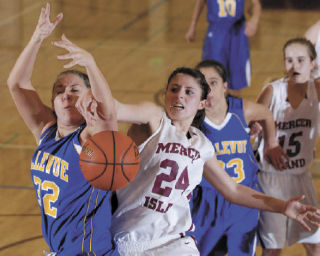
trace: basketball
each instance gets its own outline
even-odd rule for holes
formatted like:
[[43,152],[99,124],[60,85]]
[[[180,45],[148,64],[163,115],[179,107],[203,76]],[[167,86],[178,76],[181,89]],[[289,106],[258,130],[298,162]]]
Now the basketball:
[[122,133],[115,131],[104,131],[93,135],[92,137],[89,137],[83,146],[80,155],[80,167],[85,178],[91,185],[99,189],[106,190],[117,190],[122,188],[129,184],[135,177],[139,170],[140,164],[140,156],[136,145],[131,138]]

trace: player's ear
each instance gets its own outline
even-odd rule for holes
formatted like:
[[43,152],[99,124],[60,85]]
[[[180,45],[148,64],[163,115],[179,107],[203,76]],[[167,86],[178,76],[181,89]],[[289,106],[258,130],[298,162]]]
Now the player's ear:
[[201,110],[205,108],[207,100],[205,99],[206,100],[201,100],[199,104],[198,110]]
[[225,82],[223,83],[224,95],[226,98],[228,94],[228,84],[229,83]]
[[227,90],[228,88],[228,84],[229,83],[225,82],[223,84],[224,89]]

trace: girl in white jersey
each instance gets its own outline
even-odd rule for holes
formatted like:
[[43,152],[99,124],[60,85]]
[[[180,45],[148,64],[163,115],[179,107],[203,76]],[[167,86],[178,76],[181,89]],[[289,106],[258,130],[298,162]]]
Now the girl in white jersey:
[[[309,169],[313,160],[313,152],[317,136],[318,116],[319,109],[318,109],[320,90],[320,85],[319,81],[313,79],[311,73],[315,66],[316,52],[311,42],[303,38],[296,38],[288,41],[283,48],[287,76],[276,81],[266,86],[258,97],[258,102],[268,106],[273,113],[274,118],[277,130],[277,137],[281,146],[284,148],[290,160],[286,164],[281,172],[275,169],[265,158],[263,154],[263,139],[258,150],[260,157],[260,167],[261,171],[258,175],[262,189],[267,194],[271,196],[276,196],[284,200],[303,194],[306,196],[303,202],[312,205],[317,206],[317,201],[316,194]],[[309,232],[303,229],[294,222],[283,216],[267,212],[262,212],[260,220],[260,228],[259,232],[264,249],[262,255],[280,255],[282,249],[286,244],[290,245],[294,243],[303,243],[308,251],[308,255],[320,255],[320,232],[319,228],[314,228]]]
[[[117,120],[143,125],[137,127],[131,134],[139,146],[141,161],[140,171],[135,180],[123,189],[117,192],[119,206],[114,215],[111,229],[121,255],[199,255],[196,245],[192,238],[184,236],[184,232],[192,228],[188,198],[192,190],[201,180],[203,171],[206,179],[216,187],[229,201],[249,207],[282,213],[287,216],[297,220],[309,230],[308,224],[318,225],[320,211],[315,208],[304,205],[299,202],[303,197],[298,197],[285,201],[270,197],[246,187],[235,183],[220,166],[214,154],[213,146],[198,129],[192,126],[199,117],[204,116],[205,99],[209,91],[209,87],[204,77],[199,71],[188,68],[178,68],[169,76],[165,97],[165,109],[149,102],[133,105],[116,102]],[[85,99],[82,104],[86,104]]]

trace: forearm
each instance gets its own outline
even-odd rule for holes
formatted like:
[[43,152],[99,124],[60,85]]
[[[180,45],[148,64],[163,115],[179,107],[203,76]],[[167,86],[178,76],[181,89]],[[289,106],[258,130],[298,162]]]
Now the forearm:
[[8,81],[8,85],[10,89],[21,88],[32,88],[31,83],[32,71],[33,73],[34,66],[38,52],[41,46],[42,41],[40,40],[36,40],[32,37],[29,42],[20,55],[17,60],[9,75]]
[[115,118],[115,106],[113,97],[111,91],[110,87],[104,76],[94,60],[93,60],[91,64],[86,67],[87,73],[90,81],[92,93],[93,96],[100,105],[101,103],[104,107],[104,115],[108,116],[112,116],[112,118]]
[[264,119],[259,123],[262,125],[263,129],[263,137],[265,141],[265,147],[270,148],[278,146],[278,142],[276,138],[276,129],[273,117],[271,112],[269,110],[265,115],[265,119]]
[[250,16],[250,21],[256,24],[257,25],[259,21],[261,14],[262,7],[261,6],[260,0],[251,0],[251,7],[249,12]]
[[190,27],[191,27],[195,28],[200,16],[205,5],[205,0],[197,0],[194,9],[191,21]]
[[275,198],[270,197],[264,194],[250,188],[246,186],[235,183],[233,179],[228,175],[224,169],[222,169],[219,163],[215,157],[207,161],[204,167],[204,176],[223,196],[227,200],[233,203],[241,205],[247,207],[251,208],[255,208],[268,211],[277,212],[283,213],[286,206],[286,202]]
[[228,199],[230,202],[242,205],[250,208],[254,208],[259,209],[265,211],[275,212],[284,214],[286,209],[286,206],[287,202],[282,200],[271,197],[243,185],[237,184],[235,192],[234,191],[233,196]]

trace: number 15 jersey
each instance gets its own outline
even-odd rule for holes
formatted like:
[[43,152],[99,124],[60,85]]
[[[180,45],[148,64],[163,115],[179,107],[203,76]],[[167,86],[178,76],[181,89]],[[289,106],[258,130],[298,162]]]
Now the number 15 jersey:
[[[307,171],[311,165],[313,160],[313,155],[316,140],[318,133],[318,114],[319,110],[318,106],[319,102],[316,89],[313,80],[310,80],[305,98],[302,101],[297,108],[292,108],[291,104],[288,101],[288,95],[287,90],[288,84],[285,78],[282,78],[272,83],[273,93],[269,108],[273,114],[276,127],[276,136],[280,144],[290,158],[287,169],[282,171],[282,173],[295,174],[300,174]],[[264,159],[263,150],[264,142],[262,139],[262,143],[259,145],[260,165],[260,169],[267,172],[278,172],[269,162]]]
[[189,130],[190,138],[187,138],[186,134],[176,130],[175,126],[171,124],[171,120],[165,114],[157,131],[142,144],[138,147],[140,154],[140,169],[135,179],[127,186],[117,192],[119,206],[114,215],[111,229],[116,241],[131,241],[143,242],[158,239],[170,235],[178,235],[187,231],[191,228],[192,222],[190,213],[189,200],[190,194],[197,184],[199,184],[202,178],[203,168],[204,163],[213,156],[214,152],[212,144],[199,129],[192,127]]

